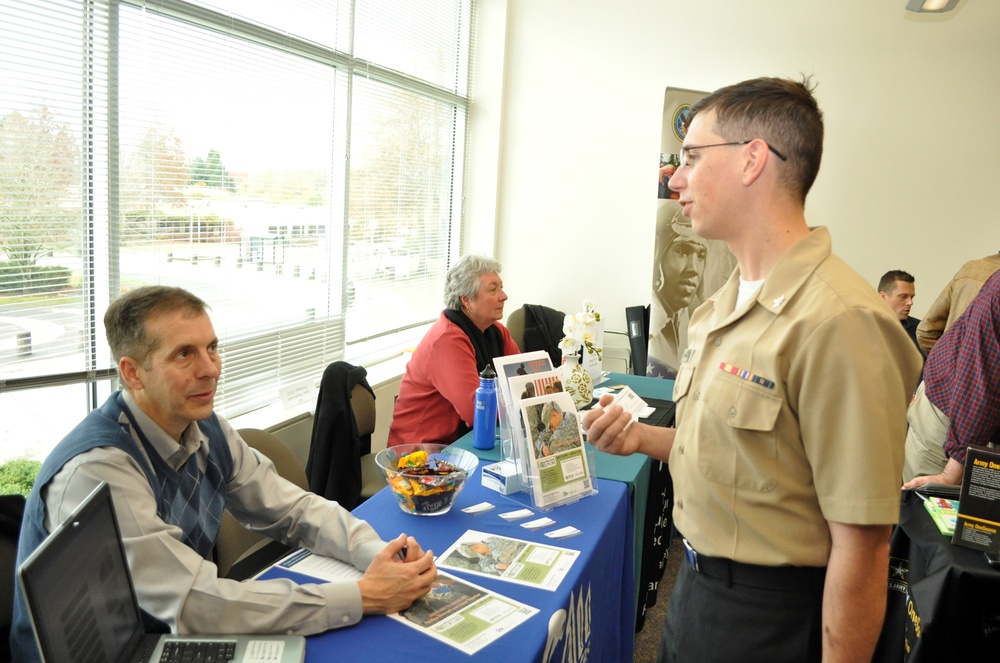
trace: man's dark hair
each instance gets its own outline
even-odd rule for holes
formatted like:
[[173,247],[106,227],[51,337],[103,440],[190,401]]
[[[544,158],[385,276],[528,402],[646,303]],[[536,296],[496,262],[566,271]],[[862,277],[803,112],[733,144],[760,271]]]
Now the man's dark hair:
[[883,292],[890,295],[895,289],[897,281],[911,283],[915,283],[915,278],[907,272],[902,270],[890,270],[883,275],[880,280],[878,286],[878,292]]
[[160,339],[150,336],[146,328],[146,321],[155,315],[180,310],[191,316],[195,316],[207,311],[208,305],[202,300],[184,289],[166,286],[146,286],[129,291],[113,301],[106,311],[104,318],[107,339],[116,363],[126,356],[130,357],[146,368],[149,355],[158,347]]
[[716,131],[725,141],[740,141],[760,138],[788,159],[778,164],[780,181],[797,194],[803,203],[817,176],[822,156],[824,132],[823,116],[812,93],[815,87],[806,76],[801,82],[779,78],[757,78],[721,88],[694,104],[688,119],[688,124],[700,112],[714,110],[717,118]]

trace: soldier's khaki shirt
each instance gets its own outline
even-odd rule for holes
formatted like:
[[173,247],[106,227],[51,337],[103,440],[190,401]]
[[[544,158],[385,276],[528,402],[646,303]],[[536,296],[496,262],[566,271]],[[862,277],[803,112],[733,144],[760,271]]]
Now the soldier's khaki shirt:
[[895,316],[870,285],[832,253],[829,232],[820,226],[790,249],[766,278],[757,296],[734,311],[739,283],[738,272],[694,313],[674,392],[677,409],[677,433],[668,463],[674,481],[676,527],[701,554],[763,565],[826,566],[831,542],[827,521],[855,524],[892,524],[897,521],[908,401],[920,373],[921,357]]

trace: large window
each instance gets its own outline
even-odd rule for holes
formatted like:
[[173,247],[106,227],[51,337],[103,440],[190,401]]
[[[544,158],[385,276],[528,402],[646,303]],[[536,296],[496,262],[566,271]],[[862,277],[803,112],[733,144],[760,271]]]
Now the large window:
[[215,407],[230,418],[276,401],[281,388],[317,379],[327,364],[343,357],[358,364],[375,361],[415,342],[440,309],[443,277],[458,245],[472,0],[204,0],[0,0],[0,412],[1,457],[40,456],[117,386],[100,316],[115,295],[138,286],[155,283],[185,286],[209,302],[225,364]]

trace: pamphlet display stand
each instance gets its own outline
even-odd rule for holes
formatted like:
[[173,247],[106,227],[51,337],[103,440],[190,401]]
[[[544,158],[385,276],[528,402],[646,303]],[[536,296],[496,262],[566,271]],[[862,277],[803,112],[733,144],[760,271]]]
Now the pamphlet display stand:
[[593,447],[584,443],[578,414],[569,394],[553,388],[560,384],[546,352],[533,352],[494,359],[498,376],[497,398],[500,427],[502,463],[513,469],[519,479],[521,492],[507,493],[508,497],[543,511],[572,502],[597,492]]

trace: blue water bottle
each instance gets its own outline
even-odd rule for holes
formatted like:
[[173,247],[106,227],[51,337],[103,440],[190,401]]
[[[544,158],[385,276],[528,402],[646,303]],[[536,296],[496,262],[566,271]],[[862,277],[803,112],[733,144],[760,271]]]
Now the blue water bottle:
[[488,363],[480,374],[480,385],[475,393],[475,409],[473,431],[473,446],[478,449],[485,450],[493,449],[495,445],[497,412],[497,401],[495,383],[495,373]]

